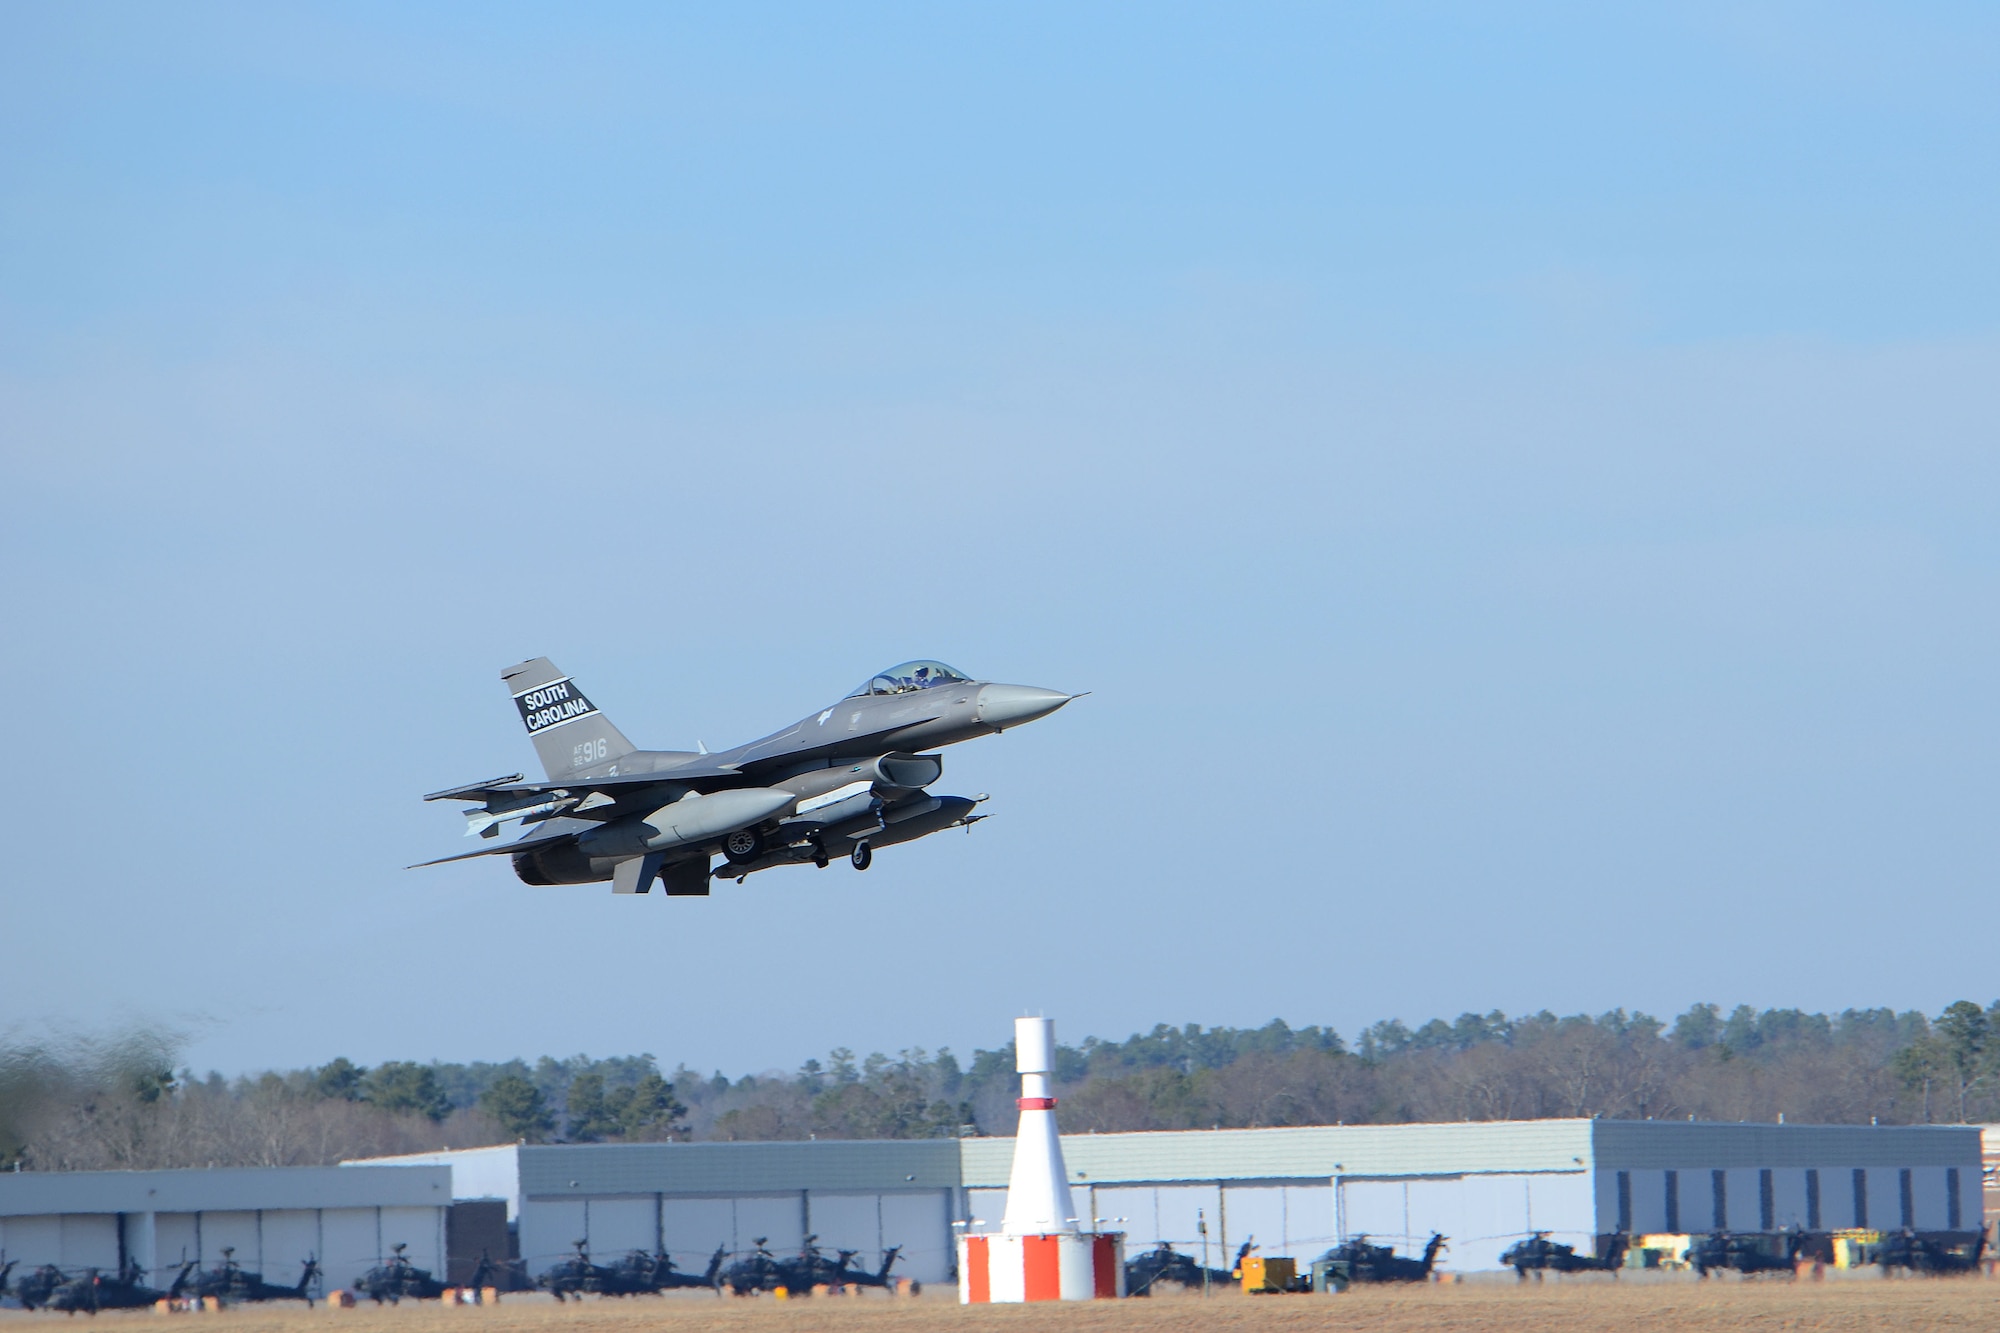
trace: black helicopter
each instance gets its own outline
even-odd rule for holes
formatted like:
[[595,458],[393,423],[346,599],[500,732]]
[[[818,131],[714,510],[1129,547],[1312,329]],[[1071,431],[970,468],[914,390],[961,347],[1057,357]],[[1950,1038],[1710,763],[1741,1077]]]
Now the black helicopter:
[[601,1266],[591,1262],[585,1241],[576,1241],[576,1254],[548,1270],[536,1282],[560,1301],[588,1294],[619,1297],[660,1293],[675,1288],[716,1287],[727,1247],[719,1247],[711,1259],[706,1273],[700,1276],[677,1272],[669,1255],[633,1249],[612,1266]]
[[720,1272],[720,1280],[733,1294],[741,1296],[784,1287],[790,1290],[809,1290],[811,1286],[797,1287],[798,1277],[791,1262],[779,1260],[767,1247],[768,1237],[753,1238],[754,1251],[730,1263]]
[[225,1247],[221,1252],[224,1260],[210,1269],[196,1274],[187,1282],[186,1295],[199,1298],[215,1298],[224,1305],[281,1300],[303,1300],[311,1307],[310,1283],[319,1275],[319,1266],[314,1258],[305,1259],[299,1281],[295,1287],[286,1287],[265,1282],[261,1274],[245,1270],[233,1260],[234,1247]]
[[744,1295],[783,1288],[794,1294],[810,1293],[815,1287],[842,1288],[853,1286],[889,1287],[892,1283],[889,1273],[903,1247],[897,1246],[885,1251],[881,1267],[873,1272],[852,1266],[858,1251],[838,1250],[836,1259],[828,1260],[814,1235],[807,1235],[797,1258],[779,1259],[767,1248],[767,1237],[754,1238],[756,1249],[721,1270],[719,1281],[736,1295]]
[[573,1242],[577,1252],[548,1270],[535,1280],[538,1287],[548,1291],[559,1301],[584,1294],[629,1294],[617,1289],[617,1279],[613,1270],[595,1265],[590,1260],[585,1239]]
[[43,1307],[54,1292],[69,1280],[55,1265],[44,1264],[39,1266],[13,1283],[12,1292],[23,1308],[31,1310]]
[[[887,1288],[893,1286],[895,1281],[889,1274],[903,1247],[898,1245],[884,1251],[880,1267],[873,1272],[853,1267],[852,1260],[859,1253],[855,1251],[840,1251],[839,1279],[835,1285],[854,1286],[870,1286]],[[914,1295],[921,1287],[912,1280],[909,1291]]]
[[1732,1270],[1746,1275],[1768,1272],[1796,1273],[1805,1244],[1804,1232],[1789,1229],[1773,1237],[1716,1232],[1696,1237],[1687,1249],[1687,1261],[1703,1279],[1714,1270]]
[[591,1265],[580,1250],[579,1256],[589,1268],[588,1274],[580,1267],[575,1271],[582,1277],[582,1285],[571,1287],[572,1293],[589,1291],[608,1296],[658,1294],[670,1289],[719,1288],[718,1276],[727,1253],[726,1247],[720,1247],[711,1257],[706,1273],[700,1275],[678,1272],[669,1254],[634,1249],[608,1268]]
[[1531,1270],[1539,1277],[1545,1271],[1564,1273],[1594,1271],[1616,1271],[1621,1267],[1629,1240],[1622,1232],[1615,1235],[1608,1253],[1602,1257],[1578,1255],[1574,1246],[1548,1241],[1548,1232],[1537,1232],[1507,1249],[1499,1258],[1501,1265],[1515,1268],[1518,1279],[1525,1280]]
[[1985,1247],[1985,1233],[1969,1234],[1959,1239],[1943,1240],[1935,1236],[1918,1234],[1908,1227],[1897,1232],[1885,1234],[1877,1249],[1877,1262],[1885,1271],[1894,1268],[1936,1275],[1976,1272]]
[[1343,1292],[1353,1283],[1419,1282],[1428,1280],[1433,1272],[1437,1256],[1444,1247],[1446,1238],[1440,1233],[1433,1233],[1426,1245],[1421,1259],[1395,1255],[1393,1247],[1370,1244],[1366,1235],[1359,1235],[1323,1253],[1312,1265],[1315,1281],[1323,1283],[1326,1291]]
[[881,1269],[874,1273],[854,1268],[853,1261],[860,1252],[855,1250],[836,1250],[836,1260],[827,1261],[821,1248],[816,1245],[817,1235],[807,1235],[798,1258],[780,1262],[780,1267],[785,1270],[788,1290],[806,1292],[820,1286],[836,1289],[852,1285],[889,1286],[888,1273],[900,1252],[901,1246],[886,1251]]
[[[1227,1285],[1231,1280],[1230,1272],[1204,1268],[1191,1257],[1175,1250],[1171,1242],[1163,1243],[1128,1260],[1125,1265],[1127,1294],[1131,1296],[1150,1296],[1155,1285],[1166,1284],[1194,1288],[1202,1287],[1205,1281],[1214,1286]],[[1252,1247],[1247,1242],[1238,1252],[1236,1262],[1239,1266]]]
[[429,1271],[415,1267],[405,1254],[407,1246],[404,1242],[392,1246],[392,1255],[387,1263],[367,1270],[354,1284],[355,1294],[374,1300],[378,1305],[384,1303],[397,1304],[402,1298],[421,1299],[438,1299],[446,1289],[446,1284],[435,1279]]
[[166,1290],[154,1289],[144,1283],[145,1272],[134,1260],[129,1259],[119,1274],[110,1277],[95,1269],[56,1288],[45,1300],[45,1308],[72,1314],[80,1312],[94,1314],[101,1310],[150,1308],[160,1300],[177,1298],[181,1295],[196,1265],[191,1261],[184,1263],[172,1285]]
[[665,1251],[650,1254],[642,1250],[632,1250],[610,1270],[624,1284],[629,1286],[630,1294],[659,1293],[666,1290],[703,1288],[720,1291],[720,1272],[727,1255],[726,1246],[719,1246],[711,1256],[706,1269],[702,1274],[684,1273],[677,1270],[671,1257]]

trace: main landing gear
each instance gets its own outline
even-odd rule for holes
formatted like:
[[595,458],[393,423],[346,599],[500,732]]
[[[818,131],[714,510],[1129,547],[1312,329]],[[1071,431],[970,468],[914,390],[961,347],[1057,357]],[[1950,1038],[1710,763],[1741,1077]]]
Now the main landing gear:
[[868,869],[872,861],[872,851],[868,843],[864,840],[856,843],[851,852],[850,859],[854,869],[858,871],[864,871]]
[[764,837],[754,827],[735,831],[728,835],[723,844],[724,855],[733,865],[747,865],[759,859],[766,851]]

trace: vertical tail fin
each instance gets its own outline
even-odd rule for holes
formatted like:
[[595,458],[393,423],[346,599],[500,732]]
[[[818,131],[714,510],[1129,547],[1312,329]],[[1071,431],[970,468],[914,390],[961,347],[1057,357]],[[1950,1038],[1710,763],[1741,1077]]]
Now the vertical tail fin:
[[546,658],[538,658],[507,669],[501,674],[550,780],[576,776],[614,763],[637,748],[585,697],[575,683]]

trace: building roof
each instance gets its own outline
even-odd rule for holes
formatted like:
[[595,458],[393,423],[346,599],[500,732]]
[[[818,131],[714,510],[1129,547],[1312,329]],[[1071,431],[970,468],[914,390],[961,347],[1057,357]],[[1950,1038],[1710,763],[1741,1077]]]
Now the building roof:
[[66,1213],[121,1213],[402,1206],[448,1206],[452,1201],[452,1171],[446,1166],[372,1166],[237,1168],[138,1171],[0,1173],[0,1217]]
[[1606,1120],[1594,1122],[1595,1161],[1602,1168],[1829,1167],[1856,1166],[1972,1166],[1981,1160],[1981,1135],[1978,1126],[1917,1125],[1913,1126],[1789,1125],[1784,1124]]
[[[1536,1121],[1314,1127],[1064,1135],[1061,1148],[1072,1177],[1103,1183],[1191,1180],[1324,1179],[1339,1175],[1392,1175],[1580,1171],[1590,1159],[1591,1120],[1540,1120]],[[1003,1188],[1008,1182],[1013,1139],[963,1139],[963,1184],[973,1188]]]

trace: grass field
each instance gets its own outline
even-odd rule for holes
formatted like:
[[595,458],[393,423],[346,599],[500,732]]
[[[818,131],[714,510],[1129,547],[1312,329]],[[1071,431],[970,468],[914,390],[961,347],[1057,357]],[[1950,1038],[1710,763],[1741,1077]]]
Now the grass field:
[[[495,1307],[445,1307],[431,1303],[342,1311],[286,1305],[242,1308],[218,1314],[163,1316],[148,1312],[101,1315],[113,1323],[186,1321],[190,1333],[214,1323],[217,1333],[397,1333],[772,1333],[913,1333],[1059,1329],[1087,1333],[1134,1331],[1257,1333],[1333,1329],[1382,1333],[1522,1331],[1568,1333],[1601,1330],[1674,1330],[1679,1333],[1749,1329],[1809,1333],[1855,1330],[2000,1330],[2000,1281],[1961,1278],[1869,1281],[1553,1282],[1520,1286],[1504,1281],[1353,1291],[1337,1297],[1247,1297],[1235,1292],[1068,1305],[959,1307],[948,1289],[896,1301],[883,1296],[782,1301],[769,1298],[725,1299],[693,1294],[560,1305],[541,1297],[519,1297]],[[17,1333],[64,1316],[0,1312],[0,1329]]]

